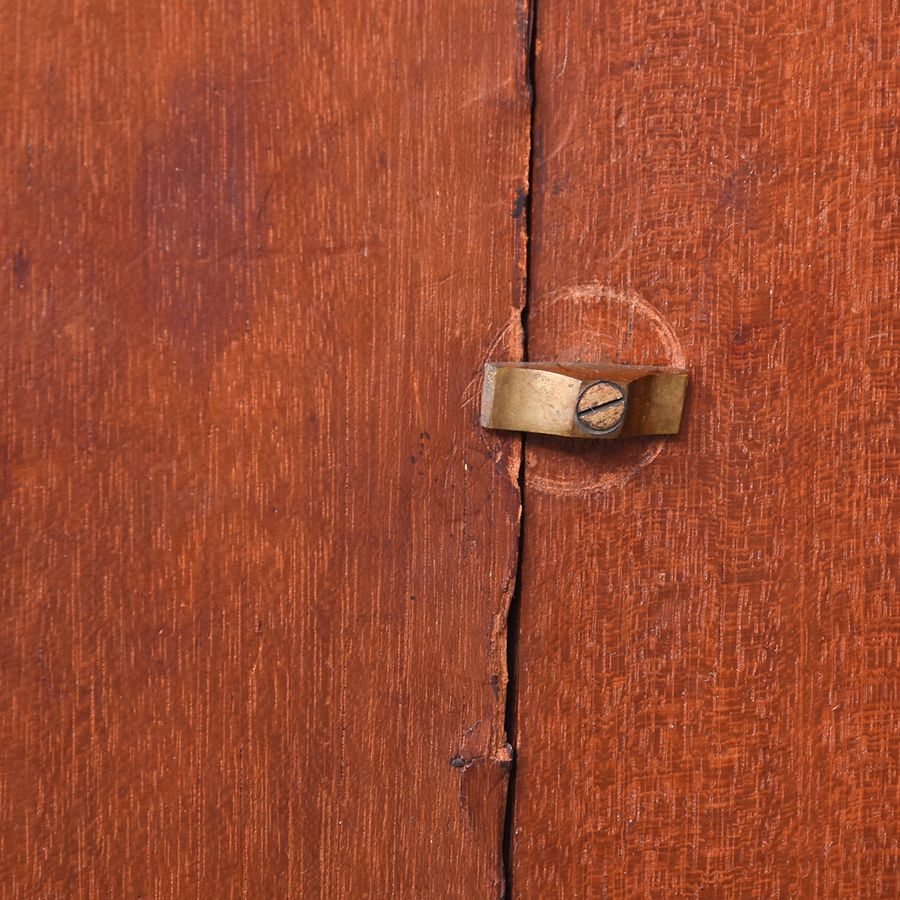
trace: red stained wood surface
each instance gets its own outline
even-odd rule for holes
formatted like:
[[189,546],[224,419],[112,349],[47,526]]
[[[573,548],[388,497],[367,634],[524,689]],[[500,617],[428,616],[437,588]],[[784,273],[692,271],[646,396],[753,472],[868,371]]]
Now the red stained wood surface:
[[509,763],[504,732],[506,612],[514,578],[518,528],[517,445],[478,428],[478,372],[487,358],[519,356],[528,144],[527,27],[518,4],[427,1],[418,4],[124,2],[8,3],[3,11],[2,184],[3,573],[0,881],[10,897],[401,897],[497,895],[501,888],[500,836]]
[[898,617],[895,507],[898,338],[896,12],[878,2],[570,2],[538,4],[532,280],[528,325],[530,358],[686,364],[693,375],[683,433],[675,440],[590,448],[528,437],[518,676],[517,751],[511,886],[515,897],[895,897],[898,893]]

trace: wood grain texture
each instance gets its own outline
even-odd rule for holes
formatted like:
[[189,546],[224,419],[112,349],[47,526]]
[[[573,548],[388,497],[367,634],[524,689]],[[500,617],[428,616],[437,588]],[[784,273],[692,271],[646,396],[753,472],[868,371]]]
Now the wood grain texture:
[[896,518],[898,389],[897,10],[882,2],[593,2],[545,0],[538,4],[532,288],[528,319],[529,358],[688,364],[692,379],[682,433],[677,439],[620,447],[567,445],[550,438],[527,438],[512,877],[514,897],[898,897],[900,716]]
[[502,879],[499,849],[508,757],[503,729],[506,612],[515,568],[519,509],[516,444],[482,432],[477,423],[478,372],[488,356],[518,357],[528,148],[525,20],[517,3],[427,2],[370,5],[348,2],[218,4],[8,0],[3,9],[3,335],[2,704],[0,878],[9,897],[405,897],[497,895]]

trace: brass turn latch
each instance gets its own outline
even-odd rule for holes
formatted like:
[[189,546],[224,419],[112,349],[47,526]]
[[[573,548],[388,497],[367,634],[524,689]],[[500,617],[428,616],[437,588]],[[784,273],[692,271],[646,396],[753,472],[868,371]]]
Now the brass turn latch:
[[485,365],[481,423],[485,428],[533,432],[579,438],[605,439],[643,435],[676,434],[679,430],[688,377],[684,371],[670,368],[603,364],[549,362],[545,363],[498,362]]

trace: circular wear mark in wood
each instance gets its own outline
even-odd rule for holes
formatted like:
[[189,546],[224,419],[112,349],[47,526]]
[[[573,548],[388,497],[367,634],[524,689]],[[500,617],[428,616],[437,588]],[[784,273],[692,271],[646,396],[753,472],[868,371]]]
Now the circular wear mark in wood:
[[[685,367],[685,355],[673,331],[660,312],[634,292],[618,290],[595,282],[570,286],[532,301],[529,313],[529,358]],[[526,443],[527,488],[550,494],[582,497],[620,488],[658,456],[670,438],[649,436],[607,441],[576,441],[566,438],[529,434]],[[598,425],[604,421],[598,409]]]

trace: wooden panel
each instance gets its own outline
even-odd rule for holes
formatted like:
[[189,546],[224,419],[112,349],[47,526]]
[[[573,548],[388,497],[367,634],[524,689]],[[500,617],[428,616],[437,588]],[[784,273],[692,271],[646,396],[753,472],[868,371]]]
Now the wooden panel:
[[525,28],[518,5],[433,0],[417,4],[120,2],[9,3],[3,11],[3,398],[4,452],[2,670],[2,881],[14,897],[422,897],[439,883],[445,896],[489,896],[499,891],[501,822],[505,792],[505,617],[518,547],[517,447],[477,428],[477,376],[488,355],[519,356],[523,248],[521,201],[527,178],[528,134]]
[[896,212],[896,14],[881,2],[608,2],[548,2],[538,4],[532,290],[527,329],[530,359],[605,358],[638,363],[686,363],[693,376],[682,436],[612,448],[528,437],[518,676],[517,768],[512,856],[512,896],[523,898],[599,896],[896,897],[900,742],[896,525],[890,520],[896,477],[898,234]]

